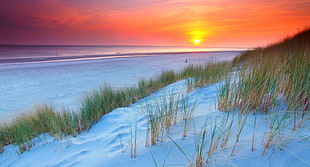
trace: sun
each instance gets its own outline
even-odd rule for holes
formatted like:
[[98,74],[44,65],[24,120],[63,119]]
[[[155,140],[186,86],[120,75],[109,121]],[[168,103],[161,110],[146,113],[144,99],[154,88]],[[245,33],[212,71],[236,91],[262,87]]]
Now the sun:
[[201,39],[193,39],[193,43],[196,45],[199,45],[201,43]]
[[204,42],[207,35],[207,34],[206,30],[204,30],[200,28],[196,28],[195,30],[188,31],[187,35],[189,39],[189,42],[193,43],[191,44],[197,46],[201,45]]

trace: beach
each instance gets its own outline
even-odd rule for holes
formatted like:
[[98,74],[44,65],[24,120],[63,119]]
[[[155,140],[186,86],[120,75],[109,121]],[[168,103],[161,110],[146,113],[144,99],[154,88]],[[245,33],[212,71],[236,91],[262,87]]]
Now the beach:
[[[119,87],[134,86],[141,79],[149,79],[159,74],[164,71],[171,70],[177,71],[182,69],[190,64],[203,64],[209,62],[215,62],[230,61],[242,51],[209,51],[199,52],[179,53],[173,52],[174,53],[156,53],[140,54],[129,53],[122,55],[117,54],[104,56],[100,55],[85,56],[85,51],[73,54],[75,56],[58,56],[51,59],[51,55],[47,56],[39,56],[33,52],[27,51],[28,55],[19,53],[12,62],[12,57],[2,55],[2,59],[3,63],[0,63],[0,76],[1,80],[0,89],[0,110],[1,118],[0,122],[7,122],[21,114],[33,111],[37,105],[45,104],[50,105],[59,110],[64,109],[71,111],[78,111],[83,96],[92,90],[106,84],[110,85],[115,88]],[[49,48],[49,52],[54,49]],[[47,50],[43,53],[47,54]]]

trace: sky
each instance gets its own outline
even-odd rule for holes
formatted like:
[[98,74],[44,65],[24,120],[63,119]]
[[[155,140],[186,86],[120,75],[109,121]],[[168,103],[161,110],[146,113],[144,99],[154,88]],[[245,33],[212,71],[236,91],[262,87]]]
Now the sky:
[[0,44],[59,45],[141,45],[164,46],[191,46],[214,47],[254,47],[263,46],[279,40],[302,30],[310,25],[310,0],[205,0],[0,0]]

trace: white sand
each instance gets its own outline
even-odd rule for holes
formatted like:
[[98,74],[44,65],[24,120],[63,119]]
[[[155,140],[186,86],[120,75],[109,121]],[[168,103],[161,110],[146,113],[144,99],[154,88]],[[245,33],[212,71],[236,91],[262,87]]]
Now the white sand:
[[[82,133],[75,138],[69,137],[61,141],[56,141],[46,134],[39,137],[34,140],[35,144],[31,149],[31,151],[27,151],[20,155],[17,152],[17,146],[11,145],[5,147],[4,153],[0,154],[0,166],[23,167],[49,167],[53,166],[58,167],[96,167],[101,166],[114,167],[125,167],[132,166],[136,167],[157,166],[189,166],[195,163],[195,142],[198,138],[199,131],[205,126],[207,132],[203,157],[206,158],[211,139],[211,131],[214,126],[214,121],[227,117],[227,113],[216,110],[216,91],[221,83],[217,83],[200,88],[189,93],[189,101],[190,107],[196,100],[198,105],[190,122],[190,126],[188,132],[188,136],[182,140],[182,134],[184,121],[180,121],[172,127],[171,133],[164,137],[164,141],[150,147],[145,147],[147,123],[146,116],[141,107],[145,102],[163,97],[176,92],[181,92],[185,90],[186,82],[187,81],[183,80],[168,86],[149,96],[130,107],[126,108],[119,108],[106,115],[87,132]],[[270,166],[274,167],[309,166],[310,162],[310,157],[309,122],[303,127],[294,132],[289,128],[284,130],[283,144],[276,140],[263,157],[262,154],[264,146],[261,141],[266,135],[268,125],[269,115],[257,115],[257,123],[255,131],[255,151],[251,151],[252,143],[253,125],[254,115],[249,115],[243,130],[234,156],[230,156],[234,143],[238,128],[236,118],[232,128],[232,134],[226,147],[222,149],[218,148],[211,155],[208,162],[208,166],[240,166],[245,167],[249,166],[253,167]],[[130,158],[131,129],[136,125],[137,129],[137,158]],[[180,149],[166,136],[170,136]],[[217,127],[222,126],[218,122]]]

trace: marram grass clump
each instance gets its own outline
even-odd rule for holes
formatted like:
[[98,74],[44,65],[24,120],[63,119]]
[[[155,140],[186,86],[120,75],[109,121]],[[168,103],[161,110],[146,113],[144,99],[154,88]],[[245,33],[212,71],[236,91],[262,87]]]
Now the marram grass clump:
[[2,146],[10,144],[15,143],[19,146],[21,153],[27,149],[29,150],[32,144],[31,141],[34,138],[44,133],[48,133],[56,139],[61,140],[65,136],[71,134],[75,136],[82,131],[79,114],[75,113],[71,113],[67,111],[59,112],[55,112],[53,108],[49,106],[46,105],[42,106],[38,106],[35,112],[30,114],[26,114],[12,121],[11,123],[0,126],[0,140]]
[[[241,137],[240,135],[249,114],[255,114],[259,113],[266,114],[268,127],[262,140],[263,150],[262,155],[264,156],[269,148],[273,145],[276,144],[282,147],[286,139],[284,133],[288,133],[287,129],[295,130],[298,128],[303,128],[309,120],[310,84],[310,29],[301,32],[293,37],[287,38],[276,44],[271,45],[264,48],[259,48],[242,53],[240,56],[235,58],[233,62],[234,66],[239,67],[239,71],[227,77],[221,85],[218,91],[218,109],[224,111],[228,114],[238,110],[238,128],[234,146],[231,152],[231,156],[235,154],[237,145]],[[253,122],[252,151],[255,151],[255,138],[256,116]]]
[[245,52],[240,56],[235,58],[233,64],[237,65],[242,64],[239,74],[237,79],[233,77],[226,79],[219,92],[219,109],[223,110],[238,109],[245,112],[254,111],[268,112],[269,109],[275,105],[279,98],[284,98],[284,101],[288,103],[288,109],[297,111],[302,115],[309,111],[310,91],[310,29],[302,31],[293,37],[285,39],[279,43],[271,45],[265,48],[259,48]]

